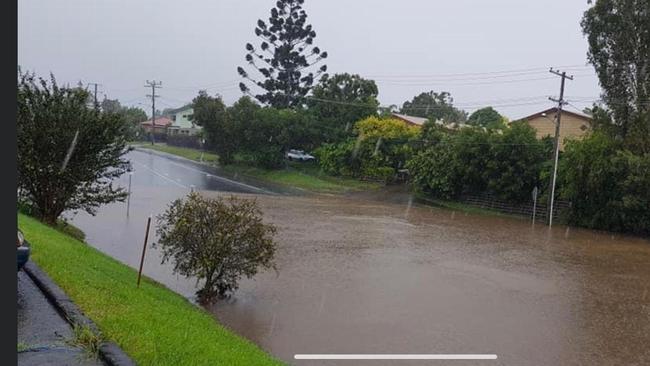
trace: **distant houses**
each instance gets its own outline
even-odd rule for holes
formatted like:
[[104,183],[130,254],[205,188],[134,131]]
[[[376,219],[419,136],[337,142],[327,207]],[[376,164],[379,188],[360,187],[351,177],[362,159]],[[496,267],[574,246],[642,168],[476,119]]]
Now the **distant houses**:
[[191,104],[176,109],[166,110],[164,116],[157,116],[155,119],[155,127],[152,119],[139,123],[145,135],[150,134],[153,130],[156,135],[161,136],[170,143],[177,136],[190,136],[195,137],[201,132],[202,128],[190,120],[194,112]]
[[171,125],[173,121],[169,117],[161,116],[156,116],[155,121],[151,119],[140,123],[141,126],[145,133],[149,134],[153,130],[155,134],[167,134],[167,128]]
[[[567,110],[563,110],[560,125],[560,149],[564,149],[565,139],[578,139],[583,137],[591,128],[592,118],[588,115]],[[522,118],[518,120],[527,123],[536,130],[536,134],[538,139],[548,136],[554,137],[555,133],[555,122],[558,109],[554,107],[533,114]]]
[[196,135],[200,132],[202,128],[194,123],[191,119],[193,112],[193,108],[191,104],[173,110],[167,111],[170,117],[173,122],[168,128],[168,135],[186,135],[191,136]]

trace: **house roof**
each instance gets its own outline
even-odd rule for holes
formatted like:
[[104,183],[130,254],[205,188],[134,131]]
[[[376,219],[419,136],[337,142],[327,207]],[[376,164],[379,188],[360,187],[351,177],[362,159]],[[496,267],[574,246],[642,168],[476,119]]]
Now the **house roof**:
[[185,110],[192,109],[194,104],[190,103],[188,104],[187,104],[178,108],[172,109],[166,111],[167,115],[172,115],[181,112]]
[[[557,107],[553,107],[546,110],[538,112],[528,116],[518,119],[519,120],[528,120],[543,117],[542,115],[545,114],[548,116],[556,115],[557,111]],[[568,114],[580,119],[590,122],[592,119],[591,117],[585,114],[562,109],[562,114]]]
[[[173,121],[170,118],[161,116],[157,116],[155,120],[155,126],[158,127],[158,126],[162,127],[171,125]],[[150,119],[148,120],[140,123],[141,125],[146,126],[152,126],[152,120]]]
[[391,113],[392,116],[413,125],[421,126],[429,119],[425,118],[395,113]]

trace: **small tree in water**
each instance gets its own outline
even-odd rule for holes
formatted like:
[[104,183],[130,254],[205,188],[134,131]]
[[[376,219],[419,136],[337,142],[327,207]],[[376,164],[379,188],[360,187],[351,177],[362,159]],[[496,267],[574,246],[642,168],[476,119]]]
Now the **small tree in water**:
[[200,302],[208,302],[218,297],[226,297],[239,287],[237,283],[242,276],[250,278],[258,272],[258,267],[275,268],[273,261],[276,245],[273,239],[276,229],[273,225],[263,223],[260,211],[255,200],[239,199],[232,196],[228,199],[218,198],[205,198],[196,193],[191,193],[185,200],[179,199],[172,202],[166,211],[157,217],[159,241],[153,246],[160,246],[163,252],[163,263],[173,259],[175,273],[196,277],[197,281],[204,280],[204,285],[197,293]]

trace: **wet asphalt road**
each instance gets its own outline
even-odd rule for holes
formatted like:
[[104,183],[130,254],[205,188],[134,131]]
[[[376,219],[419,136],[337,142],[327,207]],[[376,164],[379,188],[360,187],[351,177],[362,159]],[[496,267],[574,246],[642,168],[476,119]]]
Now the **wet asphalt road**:
[[17,342],[28,349],[18,354],[18,366],[55,365],[85,365],[89,366],[104,365],[99,361],[88,358],[81,349],[70,346],[67,342],[72,336],[72,331],[70,326],[58,313],[26,273],[20,271],[17,276]]
[[[96,217],[80,214],[72,221],[87,233],[87,242],[137,269],[147,215],[160,213],[171,200],[185,195],[193,184],[206,195],[242,195],[258,200],[267,220],[278,226],[277,272],[259,273],[253,280],[243,280],[235,297],[210,308],[219,321],[290,364],[309,365],[648,365],[650,361],[650,241],[559,226],[550,229],[518,219],[474,215],[413,204],[409,197],[355,196],[294,196],[265,194],[245,186],[210,183],[189,165],[134,151],[131,156],[134,162],[130,215],[126,218],[126,204],[117,203],[102,208]],[[497,353],[497,361],[392,361],[294,361],[295,353]],[[195,280],[175,276],[168,265],[161,265],[158,251],[148,250],[144,273],[186,296],[193,296]],[[126,185],[129,178],[122,177],[118,184]]]

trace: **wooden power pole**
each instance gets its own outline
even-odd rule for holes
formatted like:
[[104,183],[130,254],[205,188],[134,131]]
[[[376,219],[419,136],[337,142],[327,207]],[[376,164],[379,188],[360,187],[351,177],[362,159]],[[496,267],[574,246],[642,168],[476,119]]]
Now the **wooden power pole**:
[[155,142],[155,136],[154,138],[155,130],[155,120],[156,116],[155,103],[155,99],[160,96],[156,94],[156,89],[158,88],[162,88],[162,82],[156,82],[155,80],[151,81],[147,80],[146,83],[145,87],[151,87],[153,93],[145,95],[148,97],[151,97],[152,101],[152,123],[151,136],[151,140],[152,146]]
[[549,98],[549,99],[558,103],[558,105],[555,123],[554,155],[553,158],[554,162],[550,193],[549,197],[547,218],[549,227],[552,226],[555,189],[556,184],[558,160],[559,156],[560,134],[560,128],[562,109],[565,104],[564,97],[565,81],[566,79],[573,80],[573,76],[567,76],[565,72],[554,71],[552,67],[549,72],[561,77],[561,86],[559,99]]

